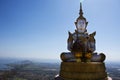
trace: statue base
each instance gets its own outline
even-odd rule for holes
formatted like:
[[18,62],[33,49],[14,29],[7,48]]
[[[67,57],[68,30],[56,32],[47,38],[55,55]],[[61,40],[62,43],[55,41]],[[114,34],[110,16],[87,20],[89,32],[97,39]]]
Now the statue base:
[[102,62],[86,62],[88,63],[80,62],[61,62],[61,63],[60,75],[54,79],[57,80],[109,80],[107,78],[107,74],[105,64]]

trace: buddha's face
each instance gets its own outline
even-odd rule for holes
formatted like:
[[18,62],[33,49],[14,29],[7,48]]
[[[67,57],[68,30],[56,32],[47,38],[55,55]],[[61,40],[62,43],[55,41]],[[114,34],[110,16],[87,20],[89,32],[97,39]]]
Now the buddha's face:
[[79,21],[78,19],[76,26],[78,31],[80,32],[84,32],[86,27],[86,23],[85,20],[81,19]]

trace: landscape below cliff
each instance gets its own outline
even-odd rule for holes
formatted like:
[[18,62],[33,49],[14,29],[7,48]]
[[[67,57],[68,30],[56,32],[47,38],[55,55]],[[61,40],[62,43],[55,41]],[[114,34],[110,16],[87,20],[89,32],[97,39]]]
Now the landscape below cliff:
[[[43,60],[39,61],[24,60],[10,59],[0,59],[1,60],[0,63],[0,80],[54,80],[55,74],[56,76],[59,72],[60,64],[60,62],[54,61],[55,62],[50,62],[50,60],[46,61]],[[120,80],[120,63],[116,62],[106,62],[106,66],[107,70],[109,76],[112,77],[113,80]]]

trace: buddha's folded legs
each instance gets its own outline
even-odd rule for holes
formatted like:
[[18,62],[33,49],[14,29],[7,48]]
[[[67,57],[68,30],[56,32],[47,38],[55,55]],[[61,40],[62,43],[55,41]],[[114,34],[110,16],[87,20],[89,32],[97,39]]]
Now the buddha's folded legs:
[[62,61],[65,62],[69,62],[76,61],[74,54],[70,52],[63,52],[63,54],[62,52],[60,56]]
[[[62,61],[65,62],[76,62],[76,59],[73,53],[69,52],[65,52],[61,53],[61,57],[60,55]],[[90,60],[92,62],[103,62],[105,60],[106,56],[102,53],[98,54],[96,53],[92,53],[92,55],[91,59],[86,57],[86,61],[87,59]]]

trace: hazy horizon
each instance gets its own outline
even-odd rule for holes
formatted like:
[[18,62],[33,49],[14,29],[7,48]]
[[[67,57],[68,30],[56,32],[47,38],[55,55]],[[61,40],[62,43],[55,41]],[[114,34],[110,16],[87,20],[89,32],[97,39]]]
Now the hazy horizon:
[[[34,58],[18,58],[12,57],[14,58],[10,57],[3,57],[1,58],[0,56],[0,60],[9,60],[16,61],[14,60],[19,61],[23,61],[27,60],[35,62],[42,62],[55,63],[61,63],[63,61],[60,59],[48,59]],[[119,61],[111,60],[112,61],[108,60],[103,61],[106,63],[119,63]]]

